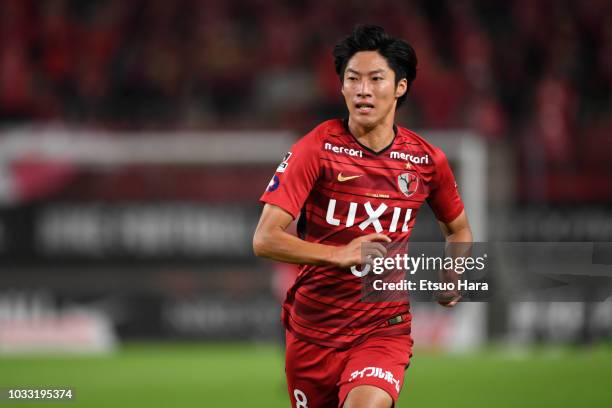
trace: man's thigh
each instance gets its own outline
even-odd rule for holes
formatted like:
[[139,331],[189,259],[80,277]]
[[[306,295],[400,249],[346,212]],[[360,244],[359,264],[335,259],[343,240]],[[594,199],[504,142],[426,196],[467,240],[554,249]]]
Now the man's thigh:
[[391,408],[394,402],[391,396],[385,391],[375,386],[369,385],[361,385],[352,389],[348,394],[342,405],[342,408]]
[[338,351],[333,348],[324,347],[298,339],[286,330],[286,352],[285,367],[288,389],[293,408],[325,408],[338,406],[338,380],[343,367]]
[[405,371],[409,364],[412,353],[412,338],[408,335],[399,335],[391,337],[376,337],[368,339],[363,343],[349,350],[345,366],[340,376],[339,389],[339,407],[343,404],[350,391],[361,385],[370,385],[386,391],[391,397],[394,403],[396,402],[403,384]]

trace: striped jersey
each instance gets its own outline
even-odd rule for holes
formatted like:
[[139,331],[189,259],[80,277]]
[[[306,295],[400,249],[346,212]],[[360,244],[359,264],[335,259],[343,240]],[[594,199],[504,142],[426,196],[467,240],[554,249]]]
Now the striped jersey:
[[[278,206],[300,220],[297,227],[300,237],[306,241],[337,246],[345,245],[355,238],[375,232],[387,235],[395,242],[406,242],[410,236],[419,209],[426,200],[439,221],[451,222],[463,211],[463,204],[457,190],[455,179],[443,152],[410,130],[394,126],[395,135],[393,140],[386,148],[376,152],[361,144],[350,132],[346,120],[329,120],[321,124],[295,143],[280,164],[261,198],[262,202]],[[410,309],[408,299],[376,302],[362,301],[362,281],[348,269],[331,266],[302,265],[295,283],[288,291],[283,306],[282,318],[285,327],[297,337],[323,346],[346,348],[358,343],[371,336],[410,333]],[[401,324],[389,324],[400,320]]]

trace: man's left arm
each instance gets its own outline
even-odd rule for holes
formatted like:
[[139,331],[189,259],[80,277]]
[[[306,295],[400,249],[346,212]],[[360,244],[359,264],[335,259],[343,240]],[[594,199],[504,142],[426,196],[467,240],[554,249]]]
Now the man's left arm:
[[[460,215],[450,222],[446,222],[438,221],[445,238],[447,246],[445,255],[453,258],[462,257],[467,257],[471,255],[471,248],[473,240],[472,232],[469,223],[465,210],[463,210]],[[438,294],[438,303],[443,306],[448,307],[452,307],[456,305],[461,298],[460,291],[456,290],[442,292]],[[454,270],[442,270],[440,278],[443,282],[453,282],[457,287],[458,275]]]
[[447,242],[450,243],[463,243],[472,243],[473,241],[472,232],[464,209],[453,221],[447,223],[439,221],[439,224]]

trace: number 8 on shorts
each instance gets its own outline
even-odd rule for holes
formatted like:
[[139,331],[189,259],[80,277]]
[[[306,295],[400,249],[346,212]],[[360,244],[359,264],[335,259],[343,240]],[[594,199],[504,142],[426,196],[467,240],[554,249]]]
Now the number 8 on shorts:
[[307,398],[304,392],[298,389],[294,389],[294,390],[293,394],[296,401],[296,408],[308,408],[308,403]]

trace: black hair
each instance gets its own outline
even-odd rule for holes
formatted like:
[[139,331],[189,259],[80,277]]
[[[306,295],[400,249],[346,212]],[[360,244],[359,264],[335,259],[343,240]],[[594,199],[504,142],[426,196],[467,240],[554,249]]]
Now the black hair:
[[352,34],[344,39],[335,46],[333,52],[335,68],[341,82],[344,80],[344,73],[349,60],[356,53],[362,51],[376,51],[383,56],[395,74],[395,84],[396,86],[402,78],[406,78],[408,85],[407,90],[402,96],[398,98],[397,104],[398,108],[406,98],[411,85],[416,77],[417,57],[411,45],[400,39],[393,38],[386,33],[382,27],[374,25],[358,25],[354,29]]

